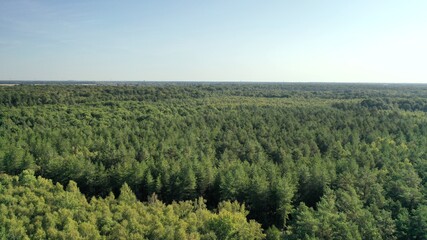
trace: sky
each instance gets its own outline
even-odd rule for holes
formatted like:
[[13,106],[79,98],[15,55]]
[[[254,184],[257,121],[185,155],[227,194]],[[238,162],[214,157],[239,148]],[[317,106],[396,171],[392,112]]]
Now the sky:
[[195,1],[183,0],[176,1],[159,0],[155,1],[131,0],[77,0],[69,1],[47,0],[0,0],[0,80],[78,80],[221,81],[314,82],[374,82],[427,83],[427,0],[362,0],[354,1],[332,0],[293,0],[269,1],[235,0]]

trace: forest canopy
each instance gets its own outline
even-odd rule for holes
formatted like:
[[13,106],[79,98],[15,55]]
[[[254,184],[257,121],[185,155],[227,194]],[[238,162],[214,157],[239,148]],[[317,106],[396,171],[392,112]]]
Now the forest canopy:
[[111,85],[30,85],[0,86],[0,239],[265,239],[427,239],[427,85],[295,84],[183,84],[169,84]]

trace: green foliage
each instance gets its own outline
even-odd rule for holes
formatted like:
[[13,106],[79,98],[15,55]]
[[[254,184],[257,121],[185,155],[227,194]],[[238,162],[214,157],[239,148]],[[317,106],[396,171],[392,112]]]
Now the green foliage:
[[425,205],[420,205],[417,209],[413,211],[411,218],[410,228],[408,232],[411,237],[412,235],[412,239],[427,239],[427,206]]
[[[0,238],[69,239],[80,238],[147,239],[248,239],[265,237],[255,221],[261,223],[267,239],[426,239],[427,150],[427,87],[422,85],[288,84],[146,84],[131,86],[71,86],[61,85],[0,87],[0,173],[4,179],[0,185],[1,198],[0,213]],[[200,197],[207,200],[193,200]]]
[[25,171],[19,176],[0,175],[0,208],[1,212],[0,221],[0,238],[5,239],[147,239],[205,239],[211,237],[218,239],[260,239],[264,238],[260,224],[247,220],[244,206],[236,202],[225,202],[220,204],[218,213],[213,213],[207,209],[202,198],[195,201],[177,202],[167,205],[157,200],[153,200],[148,203],[138,202],[127,184],[123,185],[119,198],[115,199],[112,195],[106,198],[93,198],[88,202],[78,189],[75,182],[70,182],[65,191],[60,184],[54,184],[49,180],[40,177],[36,178],[31,171]]

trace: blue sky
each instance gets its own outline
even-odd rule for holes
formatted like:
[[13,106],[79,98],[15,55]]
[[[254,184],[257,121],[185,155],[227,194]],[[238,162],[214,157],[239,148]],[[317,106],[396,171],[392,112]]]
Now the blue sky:
[[359,82],[427,82],[427,1],[362,0],[356,1],[328,0],[270,1],[233,0],[223,1],[141,1],[77,0],[69,1],[47,0],[42,1],[26,0],[1,0],[0,5],[0,79],[7,80],[175,80],[220,81]]

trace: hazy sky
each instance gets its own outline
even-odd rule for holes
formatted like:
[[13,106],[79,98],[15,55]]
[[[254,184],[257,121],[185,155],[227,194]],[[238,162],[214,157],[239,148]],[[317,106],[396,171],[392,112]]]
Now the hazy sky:
[[166,1],[137,1],[77,0],[68,1],[48,0],[0,0],[0,79],[57,80],[183,80],[266,81],[390,82],[427,82],[427,1],[395,0],[325,0],[259,1],[241,0],[189,1],[184,0]]

